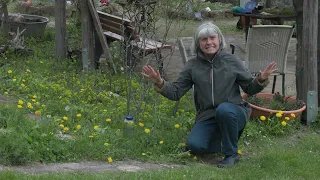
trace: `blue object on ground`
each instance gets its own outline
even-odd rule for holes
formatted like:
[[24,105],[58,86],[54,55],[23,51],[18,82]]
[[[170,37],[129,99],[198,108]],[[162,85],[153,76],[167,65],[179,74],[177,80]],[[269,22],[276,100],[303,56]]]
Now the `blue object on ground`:
[[253,13],[251,12],[255,9],[256,5],[256,2],[250,1],[246,3],[245,7],[242,12],[247,13]]

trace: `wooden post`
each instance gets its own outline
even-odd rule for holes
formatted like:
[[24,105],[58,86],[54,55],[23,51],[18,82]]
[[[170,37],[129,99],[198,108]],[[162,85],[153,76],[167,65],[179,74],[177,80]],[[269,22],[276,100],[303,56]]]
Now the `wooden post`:
[[55,42],[56,54],[56,58],[61,59],[65,59],[66,57],[67,50],[66,33],[66,1],[64,0],[55,0]]
[[317,98],[318,100],[317,86],[318,88],[317,79],[317,46],[318,24],[318,0],[311,0],[313,1],[304,0],[303,5],[303,34],[302,41],[303,50],[302,48],[303,70],[305,75],[303,77],[304,86],[303,87],[302,92],[306,98],[302,99],[307,103],[307,109],[303,115],[303,119],[307,119],[307,125],[315,121],[317,117],[318,111],[318,105]]
[[6,38],[7,38],[9,30],[8,25],[8,9],[7,4],[2,4],[2,7],[0,9],[0,17],[2,17],[3,15],[2,21],[0,25],[3,32],[3,34],[5,37]]
[[88,6],[88,0],[82,0],[80,1],[81,9],[81,14],[82,34],[82,59],[83,69],[86,71],[92,70],[96,69],[96,65],[95,60],[93,56],[94,55],[93,50],[94,52],[93,41],[93,25],[92,20]]
[[272,4],[272,1],[270,0],[266,0],[265,3],[265,8],[271,8]]

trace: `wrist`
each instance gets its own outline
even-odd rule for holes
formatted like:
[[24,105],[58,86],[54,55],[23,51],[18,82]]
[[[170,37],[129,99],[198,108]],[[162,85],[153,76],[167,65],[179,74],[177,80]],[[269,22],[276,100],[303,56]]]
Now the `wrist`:
[[162,86],[164,82],[164,81],[161,77],[160,80],[159,79],[156,83],[155,81],[155,85],[159,86],[157,87],[162,87]]
[[260,75],[258,77],[259,82],[263,82],[269,77],[265,77],[263,73],[260,73]]

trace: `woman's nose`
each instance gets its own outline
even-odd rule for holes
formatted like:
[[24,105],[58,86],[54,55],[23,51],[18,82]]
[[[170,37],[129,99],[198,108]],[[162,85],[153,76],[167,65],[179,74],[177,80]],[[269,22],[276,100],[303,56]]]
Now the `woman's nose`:
[[213,41],[213,39],[208,38],[206,42],[207,44],[211,44]]

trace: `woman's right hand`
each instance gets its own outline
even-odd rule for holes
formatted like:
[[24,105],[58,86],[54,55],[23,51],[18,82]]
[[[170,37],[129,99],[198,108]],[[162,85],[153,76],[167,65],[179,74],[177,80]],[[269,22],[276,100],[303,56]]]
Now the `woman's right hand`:
[[143,67],[143,70],[141,74],[145,77],[149,79],[160,88],[162,87],[163,83],[163,79],[162,79],[159,71],[154,70],[152,66],[148,65],[147,65]]

